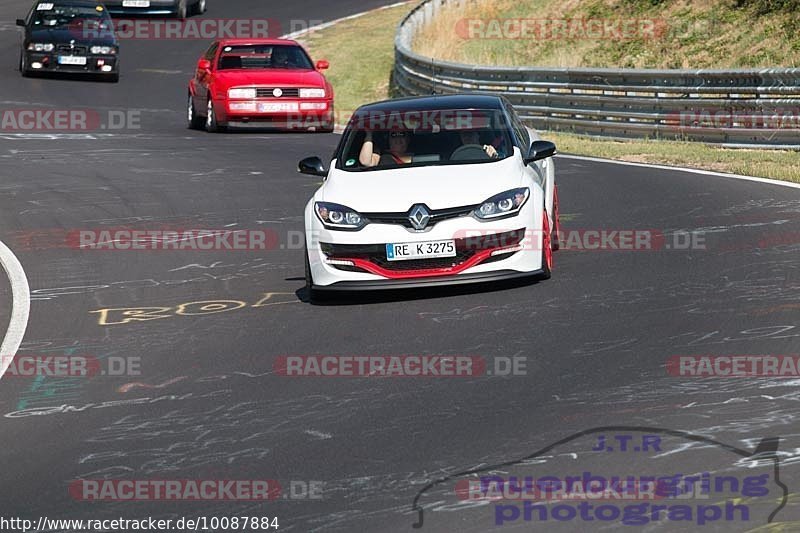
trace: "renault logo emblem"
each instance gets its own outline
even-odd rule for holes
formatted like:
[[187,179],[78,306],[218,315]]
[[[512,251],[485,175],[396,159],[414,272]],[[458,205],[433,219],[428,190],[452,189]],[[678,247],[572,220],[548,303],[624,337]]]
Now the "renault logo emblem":
[[272,93],[274,97],[279,98],[283,95],[283,92],[281,88],[275,88]]
[[412,208],[408,218],[415,230],[421,230],[425,229],[427,225],[430,220],[430,214],[427,208],[423,205],[417,205]]

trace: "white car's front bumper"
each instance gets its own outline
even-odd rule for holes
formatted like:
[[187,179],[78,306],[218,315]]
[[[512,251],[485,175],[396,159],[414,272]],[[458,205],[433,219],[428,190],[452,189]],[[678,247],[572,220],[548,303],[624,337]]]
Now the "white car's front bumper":
[[[532,201],[528,201],[517,216],[490,222],[481,222],[470,216],[440,221],[427,231],[419,232],[394,224],[371,223],[359,231],[340,231],[326,229],[313,212],[313,200],[306,208],[306,236],[309,264],[315,290],[336,290],[385,289],[492,281],[510,278],[530,276],[542,273],[542,209]],[[408,243],[456,239],[458,254],[455,258],[387,262],[385,248],[386,243]],[[353,266],[329,264],[330,259],[352,260]],[[491,239],[491,235],[503,235],[504,239]]]

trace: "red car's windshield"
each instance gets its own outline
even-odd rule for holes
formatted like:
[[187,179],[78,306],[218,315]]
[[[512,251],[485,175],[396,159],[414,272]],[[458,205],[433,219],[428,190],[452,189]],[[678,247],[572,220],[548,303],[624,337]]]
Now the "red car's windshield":
[[289,45],[237,45],[224,47],[220,56],[218,66],[218,70],[249,69],[314,69],[313,63],[301,47]]

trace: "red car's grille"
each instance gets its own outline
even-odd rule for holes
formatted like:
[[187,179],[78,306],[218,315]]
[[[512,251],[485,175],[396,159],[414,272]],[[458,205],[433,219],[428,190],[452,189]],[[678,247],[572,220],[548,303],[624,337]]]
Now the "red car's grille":
[[[299,95],[299,88],[294,87],[292,88],[288,88],[282,87],[278,88],[272,87],[268,88],[260,87],[256,89],[256,94],[258,98],[297,98]],[[282,93],[280,97],[276,97],[274,93],[275,89],[280,89]]]

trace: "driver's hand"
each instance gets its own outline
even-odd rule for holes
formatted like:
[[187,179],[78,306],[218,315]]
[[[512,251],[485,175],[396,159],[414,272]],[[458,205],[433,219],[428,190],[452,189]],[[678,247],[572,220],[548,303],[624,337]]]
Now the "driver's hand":
[[494,158],[498,157],[498,154],[495,148],[491,145],[484,145],[483,148],[489,157]]

